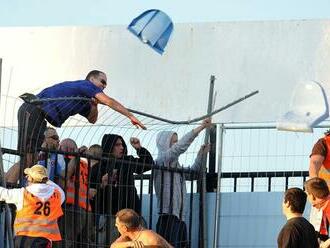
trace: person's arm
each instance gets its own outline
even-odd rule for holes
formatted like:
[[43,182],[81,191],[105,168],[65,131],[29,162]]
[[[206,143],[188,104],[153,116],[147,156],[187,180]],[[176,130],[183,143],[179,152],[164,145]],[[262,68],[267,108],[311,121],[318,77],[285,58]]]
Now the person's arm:
[[109,180],[108,177],[108,173],[107,173],[103,175],[101,179],[101,183],[100,187],[103,188],[108,185]]
[[20,170],[20,165],[19,163],[21,162],[16,162],[13,166],[9,168],[9,169],[5,174],[5,180],[7,183],[16,184],[17,184],[19,178]]
[[[134,137],[133,137],[131,138],[130,139],[130,143],[135,150],[136,150],[138,157],[139,158],[136,158],[132,156],[130,156],[130,162],[150,165],[154,164],[154,162],[153,158],[151,154],[146,148],[142,147],[142,146],[139,139]],[[144,172],[150,170],[149,168],[145,168],[141,166],[135,166],[133,172],[139,174]]]
[[[71,178],[74,174],[75,172],[76,166],[80,166],[80,158],[76,157],[75,157],[71,159],[68,164],[67,174],[67,178],[66,178],[67,180]],[[81,146],[78,150],[79,153],[82,154],[86,153],[87,149],[88,149],[85,145]]]
[[97,103],[98,103],[96,99],[92,98],[90,111],[87,117],[87,120],[91,123],[93,124],[96,123],[98,116],[98,112]]
[[[200,171],[203,159],[203,156],[206,156],[210,149],[210,144],[204,144],[206,145],[202,145],[197,155],[193,165],[189,168],[192,170],[200,172],[198,171]],[[197,179],[196,176],[192,176],[191,174],[186,174],[185,177],[186,179],[191,180]]]
[[95,98],[102,104],[106,105],[116,111],[120,113],[129,118],[132,124],[143,129],[146,129],[146,127],[130,112],[120,103],[114,99],[108,96],[102,92],[95,94]]
[[330,246],[330,239],[328,239],[325,241],[320,243],[320,248],[329,248]]
[[320,138],[314,145],[310,156],[309,171],[309,177],[313,178],[314,177],[318,177],[319,171],[327,155],[327,147],[326,142],[324,138]]
[[194,129],[193,128],[193,132],[197,135],[203,130],[206,128],[209,128],[212,124],[210,116],[209,118],[204,119],[201,125]]
[[130,239],[126,236],[121,236],[115,240],[111,245],[110,248],[121,248],[134,247],[134,245]]
[[67,177],[66,179],[68,180],[74,175],[76,166],[78,165],[79,167],[79,161],[77,157],[73,158],[69,161],[68,166],[67,173]]
[[11,203],[16,205],[18,210],[22,209],[23,205],[23,196],[24,188],[11,189],[7,189],[3,187],[0,187],[0,201],[4,201],[7,203]]
[[198,153],[194,163],[191,167],[192,170],[199,170],[202,163],[203,158],[210,150],[210,144],[205,144],[203,145],[202,145]]
[[313,155],[310,157],[309,172],[309,178],[318,177],[318,174],[321,167],[325,158],[321,155]]
[[212,126],[211,119],[212,118],[208,118],[204,120],[203,120],[202,124],[191,131],[185,135],[176,143],[171,146],[163,155],[163,160],[166,164],[166,162],[170,162],[177,158],[188,149],[191,144],[201,131],[208,127]]

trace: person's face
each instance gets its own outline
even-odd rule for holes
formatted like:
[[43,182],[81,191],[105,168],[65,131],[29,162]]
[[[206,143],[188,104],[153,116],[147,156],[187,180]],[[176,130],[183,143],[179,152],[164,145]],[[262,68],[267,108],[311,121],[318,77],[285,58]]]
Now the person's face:
[[95,85],[101,89],[104,90],[106,88],[107,84],[107,78],[105,74],[103,73],[99,73],[99,75],[94,77],[91,77],[90,81]]
[[178,142],[178,138],[177,134],[173,134],[171,138],[170,145],[171,148],[172,146],[173,145]]
[[57,130],[50,129],[46,132],[45,136],[45,140],[46,146],[48,149],[58,149],[59,145],[59,137],[56,131]]
[[116,217],[115,226],[117,227],[118,231],[121,235],[126,235],[124,234],[128,231],[127,230],[126,226],[119,221],[118,217]]
[[113,147],[112,152],[111,154],[116,158],[122,158],[123,156],[124,151],[124,147],[121,139],[119,138],[118,138],[114,146]]

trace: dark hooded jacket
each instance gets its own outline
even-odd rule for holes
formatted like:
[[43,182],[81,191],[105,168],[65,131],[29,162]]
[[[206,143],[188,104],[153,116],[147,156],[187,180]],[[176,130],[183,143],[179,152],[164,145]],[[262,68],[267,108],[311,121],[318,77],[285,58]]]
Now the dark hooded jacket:
[[[129,208],[134,210],[140,214],[141,212],[141,202],[137,194],[134,182],[134,173],[140,174],[150,169],[142,165],[151,165],[154,163],[150,152],[144,148],[137,149],[138,159],[132,156],[127,154],[127,145],[121,136],[113,134],[107,134],[103,136],[102,143],[103,157],[113,158],[111,154],[113,147],[118,139],[121,139],[124,149],[124,154],[122,159],[114,159],[107,161],[102,161],[98,169],[96,166],[97,173],[93,172],[91,174],[99,174],[96,176],[97,184],[100,185],[102,180],[102,176],[108,173],[108,185],[103,188],[99,186],[97,189],[95,212],[101,214],[110,214],[115,215],[120,209]],[[138,166],[139,164],[143,166]]]

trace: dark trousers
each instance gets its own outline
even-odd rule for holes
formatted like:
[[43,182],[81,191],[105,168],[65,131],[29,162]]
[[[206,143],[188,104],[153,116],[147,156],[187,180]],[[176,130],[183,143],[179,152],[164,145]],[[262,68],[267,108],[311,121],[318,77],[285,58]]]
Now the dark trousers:
[[18,111],[18,151],[22,153],[26,152],[31,153],[36,153],[38,148],[40,148],[44,139],[44,133],[46,129],[47,122],[45,120],[45,115],[40,107],[27,103],[23,103],[20,107]]
[[52,246],[52,245],[51,241],[45,238],[39,237],[18,236],[17,236],[14,239],[14,247],[17,248],[51,248]]
[[159,216],[156,227],[157,233],[161,235],[163,237],[171,244],[176,248],[181,248],[188,247],[187,232],[187,228],[185,222],[179,219],[177,216],[168,214],[163,214]]

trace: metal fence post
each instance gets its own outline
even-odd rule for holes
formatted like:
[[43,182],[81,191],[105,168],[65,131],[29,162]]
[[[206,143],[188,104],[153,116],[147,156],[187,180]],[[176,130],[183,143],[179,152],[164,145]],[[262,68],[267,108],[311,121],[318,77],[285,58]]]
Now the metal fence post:
[[221,125],[217,125],[218,137],[219,137],[218,142],[218,148],[219,146],[218,153],[218,161],[217,180],[216,203],[215,210],[215,219],[214,238],[213,247],[219,247],[220,224],[220,199],[221,179],[221,175],[223,152],[223,136],[225,127],[222,123]]
[[[200,230],[200,234],[199,232],[200,237],[199,244],[200,242],[200,247],[204,247],[204,248],[208,247],[207,244],[207,240],[206,236],[207,232],[206,213],[206,176],[207,171],[206,166],[206,162],[207,158],[206,155],[203,155],[203,160],[201,168],[201,177],[202,175],[200,182],[200,211],[199,216],[200,224],[199,222]],[[213,108],[214,86],[215,76],[211,74],[210,83],[209,93],[208,106],[207,113],[209,114],[211,113]],[[204,144],[207,144],[209,141],[210,131],[208,127],[205,131],[205,135]]]

